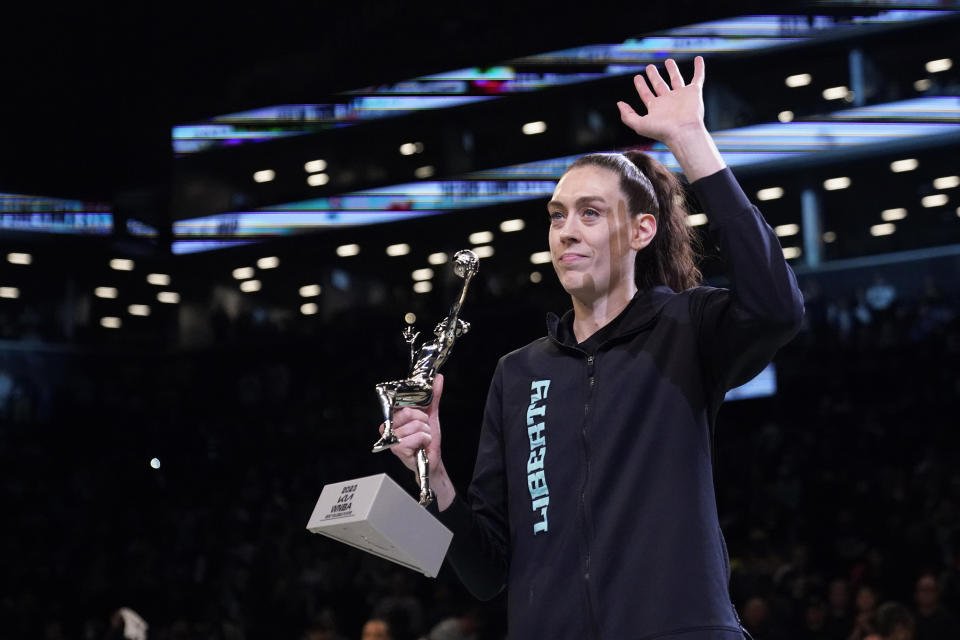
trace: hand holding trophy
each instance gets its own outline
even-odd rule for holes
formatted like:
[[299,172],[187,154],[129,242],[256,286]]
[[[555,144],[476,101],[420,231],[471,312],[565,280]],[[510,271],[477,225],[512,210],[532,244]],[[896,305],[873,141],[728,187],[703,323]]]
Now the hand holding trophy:
[[[435,498],[429,483],[429,461],[425,450],[420,449],[415,457],[420,487],[419,506],[408,493],[383,473],[372,476],[325,485],[307,525],[309,531],[322,534],[419,571],[430,577],[436,576],[453,534],[425,509]],[[464,282],[447,316],[436,325],[433,339],[416,348],[418,333],[409,325],[402,333],[410,348],[410,366],[408,378],[379,383],[376,389],[384,419],[382,437],[373,446],[374,453],[389,449],[401,442],[392,428],[395,409],[408,406],[427,407],[432,403],[434,380],[438,370],[448,357],[456,339],[468,332],[470,325],[459,317],[470,281],[478,271],[479,257],[471,250],[461,250],[454,255],[454,271]]]
[[[398,444],[399,440],[393,432],[392,418],[396,408],[406,406],[428,407],[433,397],[433,382],[438,369],[445,362],[456,339],[468,332],[471,325],[458,317],[471,279],[477,273],[479,259],[475,253],[469,250],[463,250],[454,255],[454,272],[464,280],[459,297],[452,305],[447,317],[439,322],[434,330],[435,340],[424,343],[417,351],[414,345],[419,334],[409,325],[403,334],[410,347],[410,373],[406,379],[380,383],[375,387],[384,417],[384,429],[381,438],[373,445],[373,452],[384,451]],[[435,499],[429,485],[429,462],[425,451],[421,449],[416,457],[421,491],[419,503],[425,507]]]

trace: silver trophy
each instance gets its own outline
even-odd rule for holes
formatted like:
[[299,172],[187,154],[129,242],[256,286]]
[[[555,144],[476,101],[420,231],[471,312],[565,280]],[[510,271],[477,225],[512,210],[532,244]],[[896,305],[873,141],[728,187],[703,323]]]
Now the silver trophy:
[[[460,295],[451,307],[447,316],[437,324],[434,330],[435,339],[424,343],[417,349],[415,345],[419,334],[409,325],[402,334],[410,349],[410,373],[406,379],[384,382],[375,386],[384,419],[384,429],[381,437],[372,447],[373,452],[385,451],[400,442],[393,430],[393,413],[397,408],[407,406],[429,406],[433,398],[433,383],[437,371],[448,357],[455,340],[469,331],[470,325],[459,316],[471,278],[478,272],[479,257],[471,250],[461,250],[454,255],[454,271],[463,281]],[[426,451],[422,449],[417,453],[417,464],[420,483],[420,505],[427,506],[434,500],[434,494],[429,485],[429,463]]]
[[[435,499],[429,484],[429,467],[426,452],[421,449],[416,458],[421,489],[419,503],[405,490],[384,473],[324,485],[307,525],[307,530],[323,535],[418,571],[429,577],[437,577],[453,534],[425,508]],[[410,325],[402,333],[410,349],[410,372],[408,378],[377,384],[376,389],[384,417],[383,437],[372,447],[375,452],[386,450],[398,443],[393,427],[393,413],[398,406],[428,406],[433,398],[433,382],[437,371],[447,358],[455,340],[469,330],[469,324],[458,318],[470,280],[478,269],[478,256],[471,251],[463,250],[454,255],[454,272],[464,280],[460,294],[446,317],[434,328],[435,339],[416,348],[417,333]]]

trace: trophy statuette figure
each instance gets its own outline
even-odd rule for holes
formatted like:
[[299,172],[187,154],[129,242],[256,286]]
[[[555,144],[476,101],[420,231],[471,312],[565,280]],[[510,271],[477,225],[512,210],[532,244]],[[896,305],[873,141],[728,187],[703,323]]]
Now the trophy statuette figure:
[[[373,452],[384,451],[400,443],[393,430],[392,418],[395,409],[404,406],[429,406],[433,397],[433,383],[437,370],[445,362],[456,339],[468,332],[471,325],[459,317],[471,278],[478,272],[479,258],[472,250],[461,250],[453,257],[455,274],[463,279],[462,287],[447,316],[437,324],[434,330],[435,339],[424,343],[418,349],[414,346],[419,335],[410,325],[404,330],[403,335],[410,348],[410,373],[406,379],[384,382],[375,386],[384,419],[383,435],[373,446]],[[421,491],[419,503],[425,507],[433,501],[434,495],[429,486],[429,463],[425,449],[421,449],[416,457]]]

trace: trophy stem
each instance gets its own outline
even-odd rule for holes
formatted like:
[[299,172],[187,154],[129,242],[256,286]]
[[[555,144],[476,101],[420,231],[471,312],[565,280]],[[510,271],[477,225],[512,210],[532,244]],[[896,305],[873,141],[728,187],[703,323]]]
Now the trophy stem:
[[425,507],[431,504],[435,498],[435,494],[429,485],[429,461],[425,449],[420,449],[417,454],[417,464],[421,490],[420,493],[419,504]]

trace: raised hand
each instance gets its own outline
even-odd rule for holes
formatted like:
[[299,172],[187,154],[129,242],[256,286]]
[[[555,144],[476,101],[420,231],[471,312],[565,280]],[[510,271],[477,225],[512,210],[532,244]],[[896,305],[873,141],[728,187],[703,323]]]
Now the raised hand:
[[641,116],[628,104],[622,101],[617,103],[623,123],[640,135],[660,141],[670,146],[671,141],[690,128],[703,128],[704,112],[702,91],[705,75],[705,65],[702,56],[697,56],[694,61],[694,72],[690,85],[686,84],[675,61],[667,58],[665,65],[670,81],[669,86],[653,64],[646,67],[646,78],[641,74],[634,76],[634,82],[637,92],[647,111],[647,115]]
[[694,73],[689,85],[685,83],[674,60],[667,58],[665,65],[670,81],[669,86],[653,64],[646,67],[646,78],[639,74],[634,77],[634,83],[640,98],[647,110],[647,115],[641,116],[628,104],[622,101],[617,103],[623,123],[642,136],[662,142],[668,147],[691,182],[721,170],[726,166],[704,123],[704,107],[702,93],[705,76],[705,64],[701,55],[694,58]]

